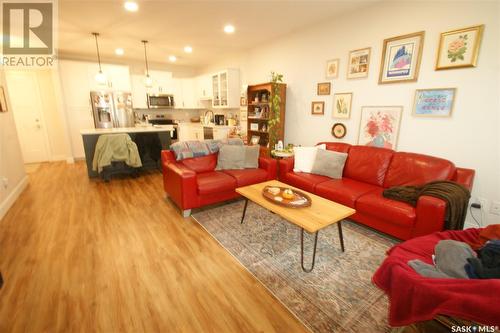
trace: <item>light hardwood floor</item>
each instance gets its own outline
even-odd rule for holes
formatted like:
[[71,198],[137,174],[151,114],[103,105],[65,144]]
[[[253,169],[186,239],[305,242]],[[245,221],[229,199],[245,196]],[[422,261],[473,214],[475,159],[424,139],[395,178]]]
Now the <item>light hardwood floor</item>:
[[4,275],[5,285],[0,291],[0,332],[303,332],[307,329],[249,273],[205,231],[192,219],[183,219],[174,207],[163,199],[161,173],[148,174],[137,179],[120,179],[105,183],[88,180],[84,163],[70,165],[60,162],[42,164],[36,172],[31,174],[29,186],[0,223],[0,269]]

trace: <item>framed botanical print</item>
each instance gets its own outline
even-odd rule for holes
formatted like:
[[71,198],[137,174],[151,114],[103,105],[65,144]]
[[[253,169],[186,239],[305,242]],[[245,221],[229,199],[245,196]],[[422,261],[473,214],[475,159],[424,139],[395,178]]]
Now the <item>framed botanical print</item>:
[[403,107],[399,106],[367,106],[362,108],[361,113],[360,128],[358,136],[358,144],[363,145],[394,149],[396,148],[399,131],[399,128]]
[[326,66],[326,78],[332,79],[338,77],[339,59],[338,58],[336,59],[328,60]]
[[349,55],[347,77],[349,79],[364,78],[368,76],[371,48],[366,48],[350,51]]
[[0,87],[0,112],[7,112],[8,110],[7,105],[4,88],[2,87]]
[[479,25],[471,27],[445,32],[441,34],[438,49],[438,53],[436,63],[436,70],[470,67],[475,67],[477,63],[478,55],[484,27],[484,25]]
[[422,89],[416,90],[413,111],[413,116],[445,117],[450,117],[453,109],[456,88],[440,88],[438,89]]
[[425,32],[423,31],[391,38],[384,40],[383,45],[381,67],[379,77],[379,84],[403,82],[410,82],[417,81],[418,77],[424,40]]
[[332,126],[331,133],[335,138],[340,139],[345,137],[346,133],[346,128],[344,124],[340,123],[336,123]]
[[325,82],[321,83],[318,83],[317,86],[317,95],[330,95],[331,85],[331,83],[329,82]]
[[313,101],[312,103],[311,110],[311,114],[314,115],[324,115],[324,108],[325,102],[323,101]]
[[351,108],[352,97],[352,93],[336,93],[338,94],[334,94],[333,107],[333,111],[332,116],[333,118],[348,119],[350,118]]

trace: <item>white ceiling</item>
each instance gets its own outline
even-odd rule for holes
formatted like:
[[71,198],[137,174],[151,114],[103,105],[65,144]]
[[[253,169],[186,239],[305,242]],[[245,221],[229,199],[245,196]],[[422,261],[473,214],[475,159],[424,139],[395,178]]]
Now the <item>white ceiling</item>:
[[[100,32],[99,45],[104,59],[109,60],[115,59],[137,61],[143,61],[144,57],[142,39],[148,39],[148,57],[151,62],[168,63],[168,56],[174,54],[178,57],[177,65],[199,67],[209,64],[222,56],[259,46],[265,47],[266,42],[300,29],[367,5],[367,1],[244,1],[239,0],[227,1],[154,1],[138,0],[139,10],[135,12],[128,12],[123,9],[123,0],[83,1],[70,0],[59,0],[58,48],[60,56],[95,59],[95,44],[91,32]],[[236,32],[230,36],[224,33],[223,28],[228,22],[236,26]],[[125,49],[125,55],[119,58],[113,53],[118,46]],[[184,45],[191,45],[194,50],[192,54],[183,53]]]

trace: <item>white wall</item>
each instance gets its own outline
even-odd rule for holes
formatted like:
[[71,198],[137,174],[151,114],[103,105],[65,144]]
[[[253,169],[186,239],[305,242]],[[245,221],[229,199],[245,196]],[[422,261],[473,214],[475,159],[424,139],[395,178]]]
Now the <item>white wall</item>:
[[[333,96],[316,96],[316,83],[325,81],[325,64],[328,59],[340,58],[340,77],[332,81],[332,93],[343,92],[353,92],[353,99],[351,119],[342,122],[346,125],[348,134],[342,141],[353,144],[357,143],[361,106],[376,105],[400,105],[404,107],[397,150],[423,153],[446,158],[454,162],[457,166],[472,168],[477,171],[473,192],[473,196],[487,199],[489,203],[493,200],[500,201],[500,184],[499,91],[499,5],[498,1],[415,2],[388,2],[378,3],[287,36],[211,65],[203,71],[232,67],[241,69],[242,84],[253,84],[268,81],[271,70],[282,73],[288,86],[287,93],[285,139],[287,143],[310,145],[320,141],[336,141],[329,132],[333,123],[338,121],[331,118]],[[383,40],[389,37],[425,30],[425,40],[418,82],[380,85],[378,81]],[[478,24],[486,24],[477,68],[440,71],[434,70],[439,34],[442,32]],[[415,88],[457,87],[457,94],[452,117],[443,119],[425,118],[416,118],[411,115]],[[346,80],[348,51],[371,46],[372,54],[368,79]],[[326,101],[326,116],[311,116],[310,109],[312,100]],[[500,223],[500,217],[486,212],[483,217],[490,223]]]
[[[22,158],[22,155],[17,134],[12,111],[8,96],[4,71],[0,69],[0,86],[4,87],[8,106],[10,112],[4,113],[0,113],[0,221],[15,201],[27,184],[27,179]],[[4,185],[4,180],[7,180],[7,186]]]

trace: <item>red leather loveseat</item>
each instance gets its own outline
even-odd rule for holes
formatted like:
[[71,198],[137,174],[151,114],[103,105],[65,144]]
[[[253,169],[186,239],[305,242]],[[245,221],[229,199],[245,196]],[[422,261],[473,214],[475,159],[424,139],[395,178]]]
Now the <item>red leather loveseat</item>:
[[325,143],[328,150],[349,153],[344,167],[342,179],[333,179],[323,176],[293,171],[294,163],[294,158],[284,159],[279,162],[279,177],[281,181],[331,200],[356,209],[356,213],[350,218],[356,221],[403,240],[443,230],[446,209],[446,205],[444,201],[435,197],[421,196],[416,207],[405,203],[384,198],[381,192],[386,188],[403,185],[419,185],[436,180],[450,180],[455,181],[471,189],[475,171],[470,169],[458,168],[450,161],[435,157],[414,153],[398,152],[388,149],[364,146],[353,146],[343,143]]
[[212,154],[205,156],[185,159],[180,161],[176,161],[173,151],[165,150],[162,153],[162,160],[164,187],[165,192],[178,207],[182,210],[185,217],[189,216],[192,209],[228,200],[240,196],[235,191],[236,188],[275,179],[277,174],[277,163],[274,159],[262,157],[259,158],[259,168],[254,169],[226,170],[216,171],[217,159],[218,153]]

